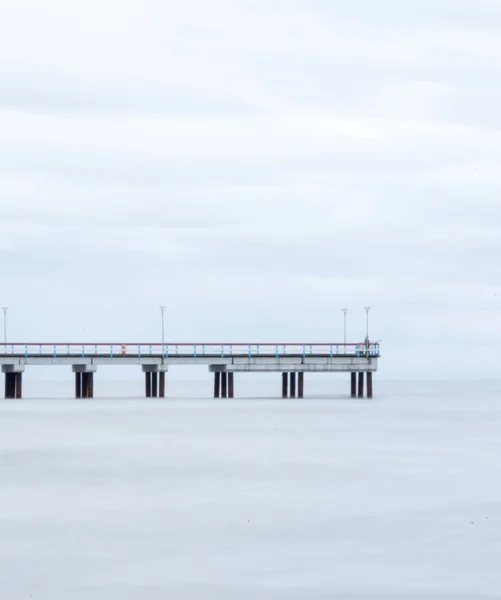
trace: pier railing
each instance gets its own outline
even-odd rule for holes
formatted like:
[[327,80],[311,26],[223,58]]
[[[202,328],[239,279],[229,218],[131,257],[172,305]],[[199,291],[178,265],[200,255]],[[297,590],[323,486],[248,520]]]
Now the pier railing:
[[164,358],[181,357],[191,358],[204,357],[211,358],[246,357],[250,358],[263,357],[317,357],[337,357],[346,356],[359,357],[363,356],[378,357],[380,353],[380,347],[378,342],[344,343],[170,343],[122,343],[118,342],[108,343],[73,343],[60,342],[56,343],[16,343],[0,344],[0,356],[12,356],[29,358],[38,356],[49,357],[90,357],[94,356],[115,358],[122,357],[132,357],[143,358],[147,356]]

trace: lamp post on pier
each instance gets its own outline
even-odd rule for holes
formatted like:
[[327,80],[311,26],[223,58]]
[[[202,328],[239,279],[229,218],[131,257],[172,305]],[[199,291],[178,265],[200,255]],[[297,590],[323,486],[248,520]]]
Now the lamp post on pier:
[[344,314],[344,352],[346,355],[347,331],[347,315],[348,309],[346,308],[342,309],[342,310]]
[[4,340],[5,352],[6,354],[7,336],[7,315],[8,307],[2,307],[2,308],[4,315]]
[[372,307],[368,306],[366,308],[365,306],[366,316],[366,344],[368,347],[369,343],[369,313],[371,308]]
[[165,306],[160,306],[162,327],[162,357],[165,356],[165,344],[164,325],[164,316]]

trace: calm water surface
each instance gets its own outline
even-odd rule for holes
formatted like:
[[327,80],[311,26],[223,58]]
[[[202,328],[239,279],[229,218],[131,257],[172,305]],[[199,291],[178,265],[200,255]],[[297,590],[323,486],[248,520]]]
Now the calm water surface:
[[307,380],[310,397],[303,400],[262,399],[280,391],[280,379],[255,384],[251,378],[237,381],[239,400],[209,400],[210,382],[170,382],[168,400],[141,400],[142,382],[96,382],[96,391],[103,398],[90,401],[71,399],[71,382],[26,382],[24,401],[0,401],[0,597],[7,599],[157,599],[442,598],[501,598],[499,562],[501,555],[501,382],[439,383],[377,382],[375,401],[346,399],[348,381]]

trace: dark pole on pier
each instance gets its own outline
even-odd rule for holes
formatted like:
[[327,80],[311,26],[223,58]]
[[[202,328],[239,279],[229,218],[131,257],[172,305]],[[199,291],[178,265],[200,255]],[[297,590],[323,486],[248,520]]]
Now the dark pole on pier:
[[304,398],[304,372],[299,372],[298,375],[298,397],[300,398]]
[[282,397],[284,398],[288,398],[288,373],[283,373],[282,376]]
[[358,375],[358,398],[363,398],[364,396],[364,372],[360,372]]
[[217,372],[214,372],[214,398],[219,398],[220,396],[220,384],[221,374],[219,371],[215,371]]

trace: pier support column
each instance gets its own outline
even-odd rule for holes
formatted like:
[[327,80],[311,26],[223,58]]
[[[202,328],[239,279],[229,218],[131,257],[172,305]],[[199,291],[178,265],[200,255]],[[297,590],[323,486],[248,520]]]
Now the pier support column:
[[357,394],[357,378],[356,380],[357,375],[354,371],[351,374],[351,398],[356,398]]
[[81,398],[87,398],[88,388],[88,373],[83,371],[82,376],[82,387]]
[[74,372],[75,378],[75,398],[80,399],[82,398],[82,373],[80,372],[76,372],[75,374]]
[[94,396],[94,373],[92,372],[88,372],[87,375],[87,398],[93,398]]
[[5,399],[22,399],[22,376],[25,368],[24,365],[14,364],[16,365],[2,365],[2,371],[5,375]]
[[367,398],[372,399],[373,397],[373,373],[368,371],[367,376]]
[[151,373],[151,395],[154,399],[158,397],[158,373],[155,371]]
[[73,365],[72,370],[75,375],[75,398],[94,398],[94,374],[97,370],[97,366],[90,364],[84,364],[82,365]]
[[142,368],[145,378],[145,397],[148,398],[158,398],[156,397],[165,398],[165,374],[168,370],[168,365],[162,363],[160,364],[142,364]]
[[299,372],[298,375],[298,398],[304,398],[304,372]]
[[234,397],[234,374],[233,372],[229,372],[227,373],[228,379],[228,397],[231,399],[235,398]]
[[364,398],[364,372],[359,372],[358,377],[358,398]]
[[15,378],[15,395],[16,399],[21,399],[22,397],[22,383],[23,373],[18,371],[14,374]]
[[159,397],[161,398],[165,398],[165,371],[160,371],[159,374]]
[[220,388],[221,372],[217,371],[215,372],[214,373],[214,398],[217,399],[220,397]]
[[5,399],[13,399],[15,396],[15,373],[11,372],[5,372]]
[[288,399],[288,373],[283,373],[282,376],[282,397],[286,399],[287,397]]
[[221,372],[221,397],[223,398],[227,398],[227,373],[225,372]]
[[290,376],[290,398],[295,398],[296,396],[296,373],[291,371]]

